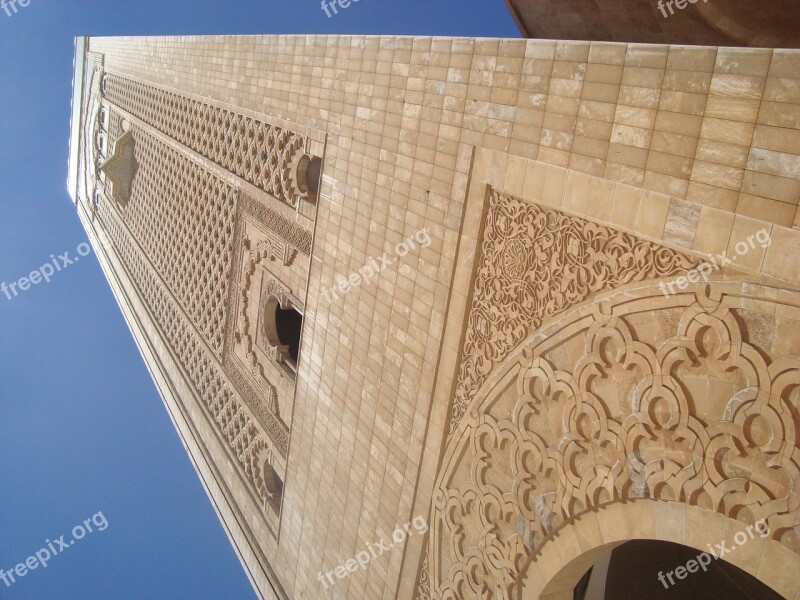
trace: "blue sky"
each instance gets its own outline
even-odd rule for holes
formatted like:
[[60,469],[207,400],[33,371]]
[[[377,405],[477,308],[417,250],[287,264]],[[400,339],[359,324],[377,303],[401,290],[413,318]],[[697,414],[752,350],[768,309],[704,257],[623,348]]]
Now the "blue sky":
[[[94,532],[7,588],[0,579],[0,598],[35,600],[247,599],[255,597],[175,432],[93,255],[87,257],[10,300],[0,293],[0,569],[8,570],[63,534],[70,539],[72,528],[101,510],[109,527]],[[77,35],[164,35],[175,34],[368,33],[519,37],[502,0],[363,0],[332,18],[326,17],[318,0],[35,0],[10,18],[0,12],[0,282],[12,283],[67,250],[74,258],[85,237],[66,190],[73,37]]]

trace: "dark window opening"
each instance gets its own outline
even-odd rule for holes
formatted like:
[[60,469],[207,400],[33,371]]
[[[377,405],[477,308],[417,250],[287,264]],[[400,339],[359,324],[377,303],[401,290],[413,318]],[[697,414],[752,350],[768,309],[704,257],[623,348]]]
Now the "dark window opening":
[[312,195],[316,196],[318,192],[321,169],[321,160],[318,158],[313,158],[308,166],[306,181],[309,191]]
[[282,494],[283,484],[282,480],[273,466],[268,463],[264,464],[264,471],[263,473],[265,486],[269,500],[273,502],[279,502]]
[[293,308],[282,309],[278,304],[275,309],[275,322],[278,339],[282,345],[288,346],[288,353],[292,360],[297,361],[299,353],[300,338],[302,330],[302,315]]

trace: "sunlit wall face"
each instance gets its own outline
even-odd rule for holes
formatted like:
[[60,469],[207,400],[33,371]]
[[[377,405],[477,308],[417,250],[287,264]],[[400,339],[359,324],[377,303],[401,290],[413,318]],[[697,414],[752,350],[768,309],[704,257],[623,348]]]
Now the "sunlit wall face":
[[88,45],[88,37],[76,37],[74,51],[72,96],[71,103],[71,116],[69,150],[69,167],[67,183],[67,187],[73,202],[77,202],[77,194],[79,163],[79,152],[81,123],[82,103],[84,84],[85,55]]

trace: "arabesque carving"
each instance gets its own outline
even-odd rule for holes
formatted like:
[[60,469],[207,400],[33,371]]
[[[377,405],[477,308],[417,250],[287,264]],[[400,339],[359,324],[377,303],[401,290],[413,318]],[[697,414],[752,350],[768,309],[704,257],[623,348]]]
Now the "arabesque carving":
[[428,561],[427,556],[424,560],[418,576],[417,586],[415,591],[414,600],[430,600],[431,596]]
[[450,431],[455,429],[472,397],[491,371],[545,320],[601,291],[614,288],[629,282],[675,275],[698,265],[699,261],[676,251],[616,230],[492,191],[488,199],[489,207],[479,267],[475,285],[451,418]]
[[[285,217],[278,212],[253,199],[245,193],[239,192],[238,204],[241,208],[240,212],[252,215],[255,219],[268,228],[272,235],[287,245],[293,259],[298,252],[306,256],[310,257],[312,249],[312,231]],[[240,213],[237,218],[242,218]]]
[[[224,357],[225,370],[234,381],[243,398],[268,432],[278,453],[285,458],[288,451],[288,426],[281,420],[277,393],[269,375],[266,362],[259,359],[257,348],[257,322],[252,321],[249,315],[251,304],[260,302],[259,288],[253,286],[258,271],[262,264],[274,258],[274,236],[267,232],[266,239],[250,239],[245,223],[253,216],[247,211],[248,205],[242,202],[238,210],[234,262],[237,266],[232,283],[237,293],[231,294]],[[281,286],[282,293],[301,306],[300,302]],[[243,356],[235,357],[237,347],[243,351]],[[274,276],[266,285],[275,285]]]
[[800,550],[797,429],[800,398],[800,301],[798,295],[735,282],[717,283],[665,298],[653,280],[677,275],[699,264],[699,260],[622,232],[490,191],[486,223],[463,345],[449,434],[434,492],[430,532],[418,577],[416,600],[518,598],[520,577],[547,539],[573,517],[602,504],[634,498],[652,498],[693,504],[747,522],[767,517],[775,539],[796,551]]
[[615,293],[584,309],[575,308],[528,340],[487,382],[473,402],[448,447],[435,491],[433,527],[428,556],[433,556],[432,599],[517,598],[521,573],[531,556],[570,519],[603,504],[632,498],[647,498],[688,503],[749,524],[766,518],[773,539],[800,553],[800,444],[800,294],[734,282],[701,285],[668,299],[653,284]]

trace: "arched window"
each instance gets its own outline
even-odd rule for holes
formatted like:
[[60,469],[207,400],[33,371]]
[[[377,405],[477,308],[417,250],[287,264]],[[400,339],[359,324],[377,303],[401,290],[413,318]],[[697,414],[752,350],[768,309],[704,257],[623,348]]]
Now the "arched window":
[[263,476],[268,500],[274,502],[279,502],[282,495],[283,482],[275,469],[269,462],[265,462],[264,465]]
[[275,313],[275,320],[278,338],[282,344],[288,347],[289,356],[296,362],[298,358],[299,352],[300,337],[302,330],[302,316],[298,311],[293,308],[282,309],[278,306]]
[[263,318],[266,341],[274,352],[274,358],[277,362],[287,364],[294,372],[296,369],[300,346],[300,339],[302,331],[303,315],[287,301],[282,305],[280,300],[275,296],[271,296],[266,303]]

